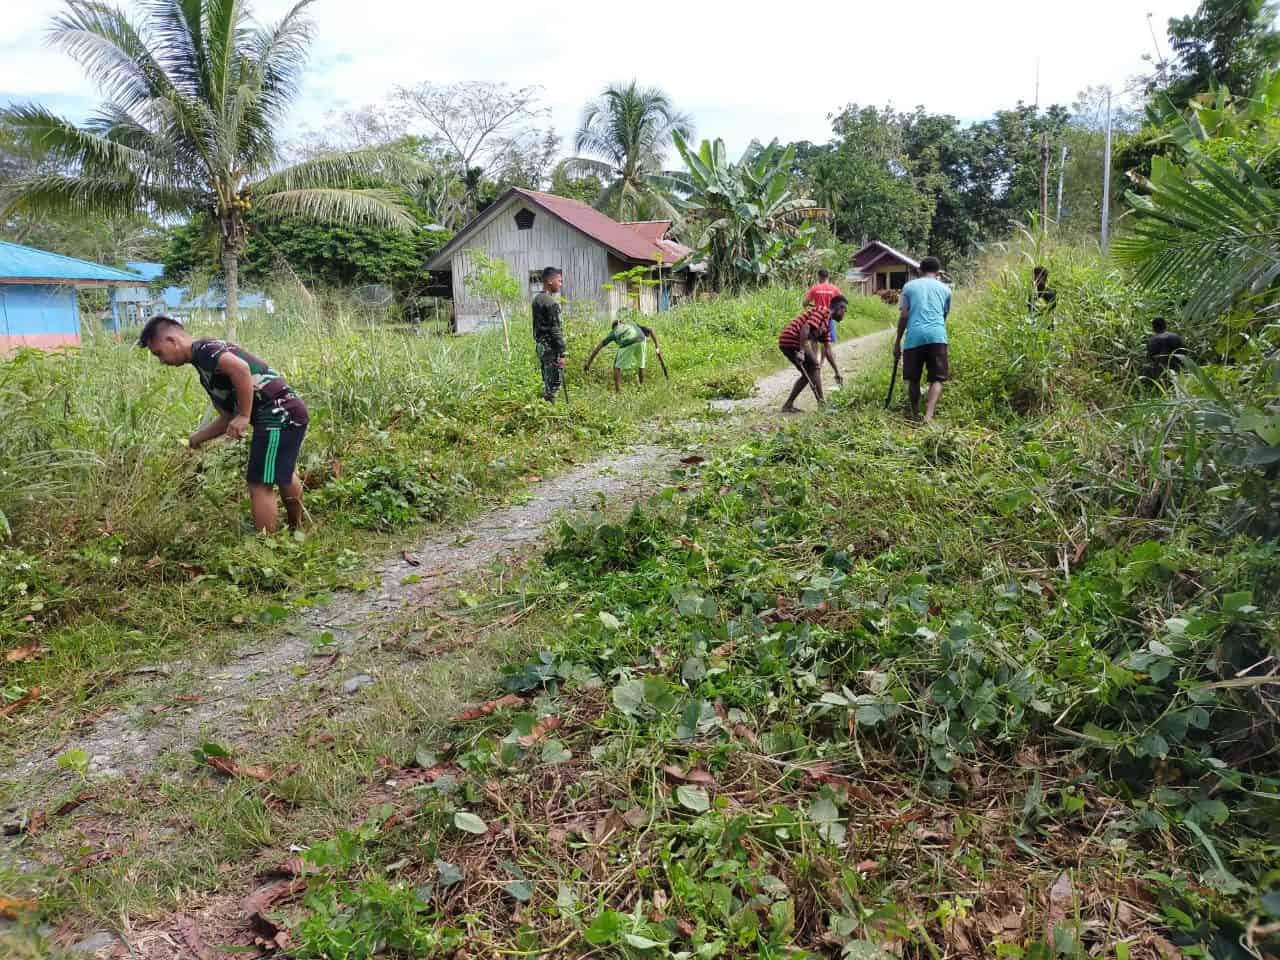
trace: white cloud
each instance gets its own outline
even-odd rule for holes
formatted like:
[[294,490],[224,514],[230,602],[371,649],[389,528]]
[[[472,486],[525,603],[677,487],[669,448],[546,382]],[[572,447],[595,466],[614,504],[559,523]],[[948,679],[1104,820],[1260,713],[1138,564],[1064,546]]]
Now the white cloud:
[[[918,0],[899,4],[802,0],[788,4],[728,3],[633,5],[566,4],[560,0],[489,0],[476,6],[406,0],[319,0],[312,9],[317,29],[313,60],[294,123],[315,123],[336,104],[355,106],[382,98],[394,85],[429,80],[485,79],[543,86],[558,131],[568,139],[583,104],[610,81],[635,79],[664,87],[678,104],[694,113],[700,135],[724,137],[731,149],[740,149],[751,137],[824,140],[830,134],[826,116],[849,102],[926,108],[971,120],[1034,97],[1036,61],[1040,62],[1040,101],[1069,103],[1085,85],[1107,83],[1119,87],[1144,67],[1141,56],[1153,50],[1146,17],[1150,9],[1165,53],[1164,21],[1194,9],[1195,0],[1078,0],[1070,5],[1044,0]],[[41,46],[43,29],[59,0],[29,0],[6,11],[5,39],[0,46],[0,97],[43,95],[72,97],[93,93],[70,60]],[[278,18],[294,0],[257,0],[255,8],[263,21]]]

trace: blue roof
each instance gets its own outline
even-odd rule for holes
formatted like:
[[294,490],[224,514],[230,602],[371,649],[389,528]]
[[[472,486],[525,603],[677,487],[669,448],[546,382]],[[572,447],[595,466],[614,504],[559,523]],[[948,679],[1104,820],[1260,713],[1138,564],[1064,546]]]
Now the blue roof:
[[160,278],[163,274],[165,269],[164,264],[160,263],[140,261],[127,261],[125,265],[128,269],[140,275],[149,282]]
[[[168,308],[175,309],[187,309],[220,310],[226,307],[225,293],[219,289],[213,288],[198,296],[192,298],[188,289],[179,287],[166,287],[162,292],[161,296]],[[240,308],[257,309],[266,307],[266,295],[262,292],[242,291],[241,290],[238,299]]]
[[146,281],[143,277],[134,273],[16,244],[0,241],[0,279],[36,282],[59,280],[137,283]]

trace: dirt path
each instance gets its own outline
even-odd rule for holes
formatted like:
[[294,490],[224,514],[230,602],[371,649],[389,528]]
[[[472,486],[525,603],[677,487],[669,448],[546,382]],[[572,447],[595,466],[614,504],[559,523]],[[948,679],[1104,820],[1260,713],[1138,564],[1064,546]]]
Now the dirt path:
[[[279,698],[303,685],[330,684],[334,697],[351,693],[373,678],[336,671],[307,671],[317,658],[315,640],[325,632],[334,636],[325,652],[355,652],[374,630],[412,606],[442,601],[446,587],[486,565],[521,553],[544,540],[548,526],[560,512],[582,508],[603,496],[612,503],[634,500],[659,484],[663,473],[677,464],[681,452],[669,446],[640,444],[532,486],[526,501],[496,509],[455,530],[442,532],[411,548],[414,562],[398,558],[378,567],[379,586],[360,594],[343,593],[285,623],[278,638],[259,638],[223,665],[196,660],[167,664],[139,680],[135,707],[111,713],[87,724],[69,739],[41,747],[19,758],[3,775],[8,782],[25,782],[56,772],[56,756],[76,748],[90,756],[89,774],[96,779],[143,773],[172,751],[187,750],[207,740],[232,741],[243,731],[247,715],[254,703]],[[760,380],[754,397],[719,406],[723,410],[743,412],[779,405],[795,381],[795,371],[785,368]],[[836,350],[840,363],[851,374],[855,362],[888,343],[889,330],[841,343]],[[154,715],[150,705],[169,701],[189,690],[199,695],[199,701]]]

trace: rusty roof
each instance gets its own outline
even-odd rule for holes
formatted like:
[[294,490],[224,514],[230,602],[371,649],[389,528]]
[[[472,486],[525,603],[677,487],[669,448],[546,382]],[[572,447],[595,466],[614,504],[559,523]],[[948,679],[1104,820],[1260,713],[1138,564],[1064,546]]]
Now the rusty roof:
[[656,244],[665,238],[673,223],[671,220],[648,220],[644,221],[622,221],[621,225],[629,228],[638,233],[646,239]]
[[[452,255],[476,230],[490,222],[505,209],[512,197],[519,197],[553,215],[602,245],[621,258],[633,262],[671,264],[693,253],[691,249],[664,238],[671,221],[653,221],[621,223],[581,201],[547,193],[512,187],[508,192],[462,230],[427,262],[428,269],[442,269]],[[664,225],[657,236],[659,225]]]

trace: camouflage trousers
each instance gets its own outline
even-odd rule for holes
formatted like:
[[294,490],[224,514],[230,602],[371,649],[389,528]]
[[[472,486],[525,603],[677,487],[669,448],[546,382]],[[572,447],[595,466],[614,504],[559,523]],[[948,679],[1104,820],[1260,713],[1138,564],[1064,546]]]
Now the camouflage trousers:
[[536,341],[535,346],[540,365],[544,387],[544,399],[548,401],[554,401],[557,393],[560,388],[563,372],[557,364],[560,355],[549,345]]

